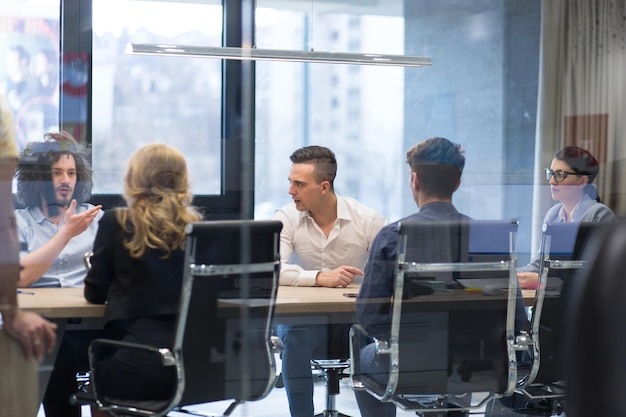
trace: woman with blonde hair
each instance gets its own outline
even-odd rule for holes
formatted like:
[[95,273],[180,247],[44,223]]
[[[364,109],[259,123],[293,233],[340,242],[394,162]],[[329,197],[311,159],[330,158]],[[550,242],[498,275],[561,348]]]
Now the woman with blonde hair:
[[[131,156],[124,182],[127,207],[108,211],[101,220],[94,244],[94,252],[90,262],[92,266],[85,281],[85,298],[92,303],[106,303],[105,322],[106,337],[131,342],[171,347],[182,284],[184,258],[185,226],[203,218],[192,205],[186,162],[182,153],[170,146],[163,144],[149,144],[139,149]],[[97,363],[98,391],[107,395],[120,398],[147,399],[169,398],[177,382],[173,367],[163,367],[157,357],[130,350],[119,350]]]

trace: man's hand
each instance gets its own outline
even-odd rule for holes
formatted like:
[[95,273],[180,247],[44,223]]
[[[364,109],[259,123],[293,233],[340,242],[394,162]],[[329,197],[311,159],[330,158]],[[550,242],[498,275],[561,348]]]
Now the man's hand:
[[23,311],[18,309],[14,312],[3,314],[3,327],[5,332],[20,343],[24,353],[27,358],[35,357],[39,361],[43,360],[44,353],[51,353],[55,347],[56,341],[56,332],[57,324],[50,322],[37,314],[30,312]]
[[334,287],[332,288],[340,287],[344,288],[354,281],[357,276],[363,276],[364,272],[359,268],[352,266],[341,266],[329,272],[319,272],[316,277],[316,285],[326,287]]
[[538,284],[538,273],[532,272],[518,272],[517,275],[518,280],[522,289],[536,289]]
[[81,213],[75,214],[75,209],[77,205],[77,201],[73,199],[65,213],[64,218],[63,227],[65,231],[70,239],[84,232],[90,225],[96,217],[102,207],[100,204]]
[[43,245],[22,257],[20,261],[22,268],[19,274],[18,287],[23,288],[29,287],[43,276],[71,240],[85,231],[97,216],[101,208],[100,204],[81,213],[75,213],[77,202],[73,199],[63,216],[63,221],[57,233]]

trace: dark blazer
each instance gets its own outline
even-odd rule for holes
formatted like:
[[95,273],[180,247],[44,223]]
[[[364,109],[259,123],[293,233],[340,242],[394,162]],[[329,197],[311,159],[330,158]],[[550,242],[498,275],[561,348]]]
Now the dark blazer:
[[[470,221],[469,217],[458,212],[451,203],[443,202],[433,202],[421,208],[418,212],[398,221],[389,224],[382,228],[376,237],[369,252],[369,258],[366,265],[364,278],[356,302],[356,314],[358,323],[365,327],[374,336],[387,338],[391,321],[391,311],[382,309],[379,303],[373,303],[368,299],[390,299],[394,291],[398,233],[398,222],[419,222],[462,221]],[[434,247],[428,247],[428,250],[438,250]],[[428,257],[428,252],[423,256]]]
[[[154,346],[171,347],[182,284],[184,257],[184,250],[173,251],[169,257],[164,259],[160,250],[149,249],[141,259],[133,259],[123,244],[126,235],[117,220],[115,210],[105,212],[100,222],[94,245],[91,270],[85,280],[85,298],[92,303],[106,303],[105,337]],[[140,399],[166,399],[171,397],[176,385],[176,371],[171,367],[164,367],[157,356],[133,349],[118,349],[110,356],[101,357],[95,366],[100,391],[114,397]]]
[[184,250],[173,251],[169,258],[163,259],[161,251],[151,249],[140,259],[131,258],[129,252],[123,245],[124,233],[116,218],[115,209],[106,212],[100,221],[98,232],[95,238],[92,261],[92,267],[85,280],[85,298],[92,303],[107,304],[105,318],[107,322],[114,320],[130,320],[143,317],[177,315],[182,283],[184,256]]
[[[373,303],[368,299],[390,299],[394,291],[397,243],[398,239],[398,222],[470,221],[471,218],[458,212],[452,204],[445,202],[433,202],[424,206],[416,213],[396,222],[390,223],[381,230],[375,239],[371,247],[363,281],[356,302],[356,314],[358,323],[365,327],[374,336],[386,338],[391,320],[391,310],[381,310],[380,303]],[[527,329],[528,323],[521,292],[518,288],[518,294],[516,308],[516,330]],[[437,251],[436,238],[432,237],[433,244],[428,246],[423,256],[425,260],[433,255],[428,251]]]

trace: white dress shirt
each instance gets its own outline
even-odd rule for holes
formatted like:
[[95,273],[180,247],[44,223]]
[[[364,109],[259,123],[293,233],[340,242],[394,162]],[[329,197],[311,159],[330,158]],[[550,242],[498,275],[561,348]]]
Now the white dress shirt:
[[280,238],[280,246],[281,268],[279,280],[280,285],[299,286],[315,286],[317,273],[330,271],[342,265],[353,266],[364,269],[371,244],[382,227],[386,224],[386,220],[381,214],[352,198],[337,196],[337,218],[328,238],[307,211],[298,211],[293,203],[285,206],[276,212],[274,219],[282,221],[283,227]]

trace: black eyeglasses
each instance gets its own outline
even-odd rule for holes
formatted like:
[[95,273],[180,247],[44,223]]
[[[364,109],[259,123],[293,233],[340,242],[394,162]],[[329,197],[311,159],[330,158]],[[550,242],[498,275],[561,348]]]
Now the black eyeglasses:
[[554,177],[556,182],[560,182],[564,181],[567,177],[569,175],[580,175],[576,173],[560,170],[554,171],[549,168],[545,168],[545,175],[547,180],[550,181],[552,177]]

